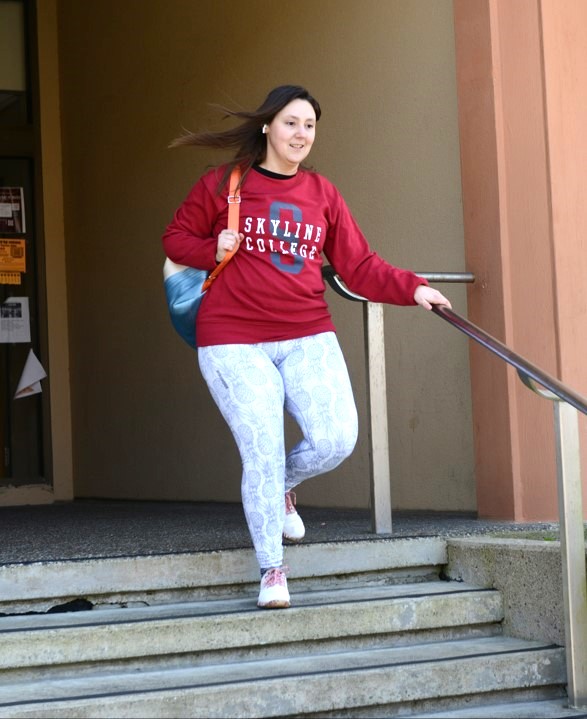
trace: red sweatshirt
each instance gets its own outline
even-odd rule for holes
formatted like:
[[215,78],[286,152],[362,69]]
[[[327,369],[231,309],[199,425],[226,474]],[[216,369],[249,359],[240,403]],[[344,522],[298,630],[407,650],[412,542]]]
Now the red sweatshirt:
[[[324,296],[325,287],[321,272],[324,255],[350,290],[372,301],[411,306],[416,286],[428,283],[409,271],[395,268],[373,252],[337,189],[328,180],[316,173],[301,170],[293,177],[267,176],[263,170],[252,169],[247,175],[241,189],[240,229],[245,236],[237,253],[218,277],[203,299],[197,318],[198,346],[234,343],[253,343],[291,339],[335,330]],[[218,195],[216,190],[223,168],[207,172],[196,184],[175,214],[163,237],[164,251],[173,262],[211,271],[216,265],[217,236],[227,225],[227,191]]]

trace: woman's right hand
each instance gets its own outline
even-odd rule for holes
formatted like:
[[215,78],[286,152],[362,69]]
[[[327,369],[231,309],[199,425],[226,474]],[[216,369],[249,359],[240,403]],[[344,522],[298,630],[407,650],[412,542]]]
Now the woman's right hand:
[[239,233],[235,230],[226,229],[222,231],[218,237],[216,260],[217,262],[221,262],[224,258],[227,252],[231,252],[236,249],[237,249],[244,237],[243,233]]

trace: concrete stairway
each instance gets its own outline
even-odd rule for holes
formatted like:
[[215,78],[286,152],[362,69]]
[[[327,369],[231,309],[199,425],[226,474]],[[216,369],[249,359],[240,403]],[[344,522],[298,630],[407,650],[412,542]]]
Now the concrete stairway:
[[[394,716],[531,717],[583,716],[564,707],[565,662],[563,648],[501,636],[502,601],[498,592],[439,580],[440,569],[446,561],[446,546],[439,538],[310,545],[289,548],[291,609],[265,612],[256,608],[257,574],[250,551],[236,550],[204,553],[0,566],[0,717],[390,717]],[[84,611],[58,611],[76,606]]]

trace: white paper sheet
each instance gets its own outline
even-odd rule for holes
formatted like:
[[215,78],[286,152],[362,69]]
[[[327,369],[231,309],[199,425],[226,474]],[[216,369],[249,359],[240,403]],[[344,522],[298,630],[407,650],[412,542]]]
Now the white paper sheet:
[[30,343],[31,339],[30,326],[29,301],[27,297],[8,297],[0,306],[0,343]]
[[0,233],[26,233],[26,220],[24,194],[24,189],[21,187],[0,187]]
[[14,399],[30,396],[42,392],[40,381],[48,376],[45,371],[32,349],[30,349],[22,374],[18,384]]

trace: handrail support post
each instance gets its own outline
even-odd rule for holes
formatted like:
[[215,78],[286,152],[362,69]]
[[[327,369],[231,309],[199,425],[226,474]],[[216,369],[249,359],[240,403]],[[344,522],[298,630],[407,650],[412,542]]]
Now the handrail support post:
[[383,305],[366,301],[363,305],[364,319],[365,346],[367,369],[367,392],[370,450],[369,455],[371,487],[371,508],[372,530],[375,534],[392,534],[392,518],[388,426]]
[[585,540],[582,504],[582,489],[580,465],[580,447],[578,413],[574,407],[563,401],[554,401],[558,490],[564,609],[565,613],[565,636],[569,705],[577,709],[587,708],[587,584],[585,554]]

